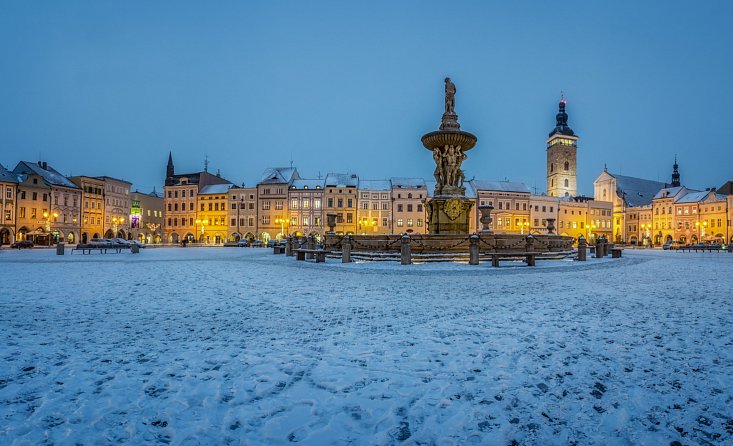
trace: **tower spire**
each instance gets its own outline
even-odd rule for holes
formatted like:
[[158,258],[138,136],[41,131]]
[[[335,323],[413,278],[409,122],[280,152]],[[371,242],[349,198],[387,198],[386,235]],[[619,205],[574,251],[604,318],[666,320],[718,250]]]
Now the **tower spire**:
[[672,181],[672,187],[679,187],[681,186],[680,175],[678,171],[678,168],[677,157],[675,153],[675,158],[673,166]]
[[172,176],[173,178],[175,174],[174,171],[174,166],[172,158],[172,153],[173,152],[169,151],[169,155],[166,172],[166,177],[165,184],[167,185],[172,184]]
[[564,92],[561,91],[561,98],[559,102],[558,108],[558,112],[556,115],[556,127],[550,132],[549,136],[551,137],[556,134],[568,136],[575,136],[574,132],[568,125],[568,115],[566,112],[566,102],[567,102],[564,98]]

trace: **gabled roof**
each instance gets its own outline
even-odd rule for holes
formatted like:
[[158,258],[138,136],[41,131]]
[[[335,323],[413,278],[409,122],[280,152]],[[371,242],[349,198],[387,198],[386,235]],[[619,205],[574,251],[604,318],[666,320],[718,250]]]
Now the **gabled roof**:
[[4,166],[0,165],[0,182],[3,182],[18,183],[18,179],[16,175],[6,169]]
[[16,167],[13,172],[19,174],[35,174],[41,176],[46,184],[50,186],[61,186],[76,189],[80,189],[80,187],[75,184],[63,175],[51,167],[44,163],[45,167],[44,169],[37,163],[21,161]]
[[325,182],[325,186],[342,187],[357,187],[359,182],[359,178],[356,174],[340,173],[329,173],[326,177]]
[[710,190],[706,191],[693,191],[682,196],[675,200],[675,203],[697,203],[705,201],[710,195],[716,200],[721,201],[725,201],[725,196],[716,193]]
[[359,180],[358,187],[359,190],[386,191],[391,190],[392,186],[389,180]]
[[607,173],[616,179],[616,187],[618,196],[623,198],[629,206],[633,206],[648,205],[660,190],[667,187],[666,183],[638,178],[614,174],[609,172]]
[[677,187],[671,187],[660,189],[654,197],[653,199],[672,198],[676,197],[677,195],[686,193],[687,189],[683,186],[679,186]]
[[216,194],[227,194],[229,190],[233,185],[229,183],[225,184],[217,184],[207,185],[201,188],[201,189],[198,193],[199,195]]
[[529,194],[530,192],[529,188],[524,183],[505,181],[495,181],[473,180],[470,182],[477,191],[493,191],[512,192],[525,193]]
[[289,184],[292,180],[300,178],[297,174],[297,169],[292,167],[274,167],[265,169],[258,184]]
[[298,179],[293,181],[291,185],[291,189],[301,190],[304,189],[323,189],[324,185],[324,179]]
[[120,179],[108,176],[99,176],[94,178],[104,181],[109,180],[125,183],[131,185],[132,185],[132,183],[125,180]]
[[422,178],[413,178],[393,177],[391,179],[392,187],[399,188],[426,188],[426,181]]
[[727,182],[718,188],[717,191],[722,194],[727,195],[733,195],[733,181],[727,181]]

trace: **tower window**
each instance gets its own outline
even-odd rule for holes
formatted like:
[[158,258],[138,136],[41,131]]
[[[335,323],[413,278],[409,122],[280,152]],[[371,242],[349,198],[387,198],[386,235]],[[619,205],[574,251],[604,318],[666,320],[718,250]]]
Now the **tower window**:
[[567,170],[565,171],[569,170],[569,163],[567,160],[564,164],[564,170]]
[[567,187],[569,186],[569,182],[568,179],[565,179],[564,182],[564,186]]
[[550,166],[550,172],[553,172],[554,170],[554,163],[551,163]]

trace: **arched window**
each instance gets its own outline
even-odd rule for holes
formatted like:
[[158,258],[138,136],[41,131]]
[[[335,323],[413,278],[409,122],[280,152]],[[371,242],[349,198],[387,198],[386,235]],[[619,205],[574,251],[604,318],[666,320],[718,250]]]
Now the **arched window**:
[[550,166],[550,172],[554,172],[554,163],[551,163]]
[[569,186],[569,182],[568,179],[565,179],[564,182],[564,186],[567,187]]
[[606,191],[604,188],[602,191],[602,196],[605,200],[606,196]]
[[554,179],[555,178],[551,179],[551,186],[554,187]]
[[410,193],[408,193],[408,198],[411,199],[412,198],[412,194]]
[[564,169],[565,171],[569,170],[569,163],[567,160],[564,164]]

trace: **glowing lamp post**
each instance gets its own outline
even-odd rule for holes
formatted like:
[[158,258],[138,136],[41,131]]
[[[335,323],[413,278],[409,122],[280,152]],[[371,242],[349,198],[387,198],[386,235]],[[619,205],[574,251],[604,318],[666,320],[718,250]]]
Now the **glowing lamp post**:
[[521,234],[525,234],[524,233],[526,227],[527,230],[529,234],[528,226],[529,228],[529,222],[525,221],[523,221],[520,225],[520,230]]
[[206,219],[200,220],[202,219],[198,219],[194,222],[201,225],[201,229],[200,242],[203,243],[204,241],[205,229],[205,225],[208,224],[208,220]]
[[284,218],[277,218],[274,220],[277,225],[278,222],[281,226],[281,230],[277,237],[275,237],[279,240],[285,237],[284,230],[284,226],[286,222],[286,219]]
[[50,246],[51,240],[51,217],[52,219],[53,217],[54,221],[58,218],[58,212],[55,212],[51,213],[48,211],[44,211],[43,216],[46,220],[45,225],[45,229],[48,234],[48,242]]

